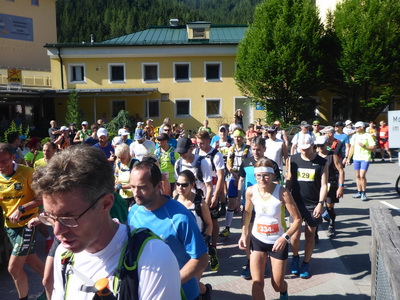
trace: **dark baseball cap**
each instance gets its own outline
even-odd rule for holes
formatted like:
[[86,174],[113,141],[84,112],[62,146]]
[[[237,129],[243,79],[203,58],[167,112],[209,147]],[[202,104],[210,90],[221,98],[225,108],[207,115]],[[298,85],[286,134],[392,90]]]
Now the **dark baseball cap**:
[[335,123],[334,126],[337,127],[344,127],[344,126],[343,122],[339,121]]
[[180,138],[178,141],[176,149],[176,153],[177,152],[180,154],[186,153],[193,145],[193,144],[190,138]]
[[163,141],[167,140],[168,142],[169,138],[168,134],[165,133],[161,133],[156,139],[159,141]]

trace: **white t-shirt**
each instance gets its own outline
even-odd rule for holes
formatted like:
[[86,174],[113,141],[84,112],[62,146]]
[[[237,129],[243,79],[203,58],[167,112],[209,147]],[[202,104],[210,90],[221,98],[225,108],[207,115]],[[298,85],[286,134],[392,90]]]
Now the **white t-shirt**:
[[[200,156],[195,154],[194,155],[194,159],[192,163],[191,164],[181,158],[179,159],[182,160],[181,164],[181,168],[179,171],[181,172],[185,170],[189,170],[195,175],[196,179],[196,186],[197,188],[202,190],[204,195],[206,195],[206,188],[205,183],[211,182],[212,180],[212,169],[208,162],[204,159],[202,159],[200,166],[202,174],[203,182],[202,182],[196,178],[198,178],[197,173],[197,162],[200,158]],[[180,164],[179,160],[175,164],[174,176],[177,181],[178,178],[178,167]]]
[[134,157],[140,161],[142,160],[144,156],[151,154],[153,154],[156,148],[154,142],[149,140],[145,140],[141,145],[138,141],[133,142],[130,146],[130,153],[132,157]]
[[279,139],[275,139],[275,141],[274,142],[272,139],[268,139],[265,141],[266,149],[264,156],[274,161],[278,164],[280,170],[282,171],[283,165],[283,158],[282,149],[283,141]]
[[308,136],[311,136],[312,142],[315,142],[316,138],[314,133],[312,132],[303,133],[302,131],[301,131],[296,134],[295,135],[292,140],[292,144],[296,144],[295,154],[300,152],[300,149],[298,148],[299,142],[305,141]]
[[[217,175],[216,171],[225,169],[225,163],[223,157],[223,155],[219,152],[217,152],[214,157],[213,160],[215,166],[215,170],[212,170],[212,175],[213,177],[217,177]],[[211,147],[210,151],[207,153],[203,152],[200,148],[199,153],[199,155],[202,156],[206,156],[209,154],[211,155],[215,148]],[[206,160],[212,168],[211,157],[207,157],[203,160]],[[194,152],[196,151],[195,149]]]
[[[170,249],[168,245],[161,240],[153,239],[148,242],[144,248],[138,263],[139,287],[139,299],[180,299],[180,291],[181,283],[178,263],[175,256]],[[109,244],[103,249],[96,253],[90,253],[83,251],[74,255],[73,262],[73,267],[78,271],[94,281],[104,278],[108,278],[112,289],[113,276],[116,270],[122,249],[124,244],[127,239],[127,230],[126,225],[120,224],[118,230]],[[82,300],[89,300],[93,299],[94,293],[87,293],[79,290],[84,283],[78,276],[71,274],[68,279],[66,297],[64,298],[64,291],[62,274],[61,269],[61,256],[66,250],[61,244],[56,251],[54,261],[54,287],[52,299],[60,300],[65,299]]]

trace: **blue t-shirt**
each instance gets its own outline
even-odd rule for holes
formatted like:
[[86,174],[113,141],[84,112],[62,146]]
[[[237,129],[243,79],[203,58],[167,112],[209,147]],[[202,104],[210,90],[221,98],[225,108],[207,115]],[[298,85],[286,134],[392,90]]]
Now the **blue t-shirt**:
[[346,148],[346,144],[348,144],[350,143],[348,135],[344,133],[340,134],[335,133],[334,135],[334,139],[335,138],[341,142],[342,142],[342,148],[341,150],[342,154],[342,158],[346,157],[345,156]]
[[99,143],[96,144],[92,146],[95,147],[96,147],[102,150],[105,154],[107,158],[108,159],[111,155],[110,151],[111,152],[114,153],[114,149],[110,143],[108,143],[106,147],[101,147]]
[[[155,210],[149,211],[142,206],[135,204],[130,210],[128,217],[128,224],[136,228],[145,227],[150,229],[167,243],[176,257],[178,261],[180,269],[191,259],[197,259],[207,252],[207,248],[197,225],[194,215],[180,203],[170,198],[163,206]],[[197,278],[193,278],[181,285],[188,300],[195,299],[200,295]]]

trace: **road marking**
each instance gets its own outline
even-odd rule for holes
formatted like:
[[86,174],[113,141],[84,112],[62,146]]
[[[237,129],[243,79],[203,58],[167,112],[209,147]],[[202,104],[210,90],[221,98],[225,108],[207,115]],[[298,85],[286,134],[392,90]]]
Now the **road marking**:
[[393,209],[398,211],[399,213],[400,211],[400,209],[393,205],[388,203],[389,202],[384,201],[380,201],[381,203]]

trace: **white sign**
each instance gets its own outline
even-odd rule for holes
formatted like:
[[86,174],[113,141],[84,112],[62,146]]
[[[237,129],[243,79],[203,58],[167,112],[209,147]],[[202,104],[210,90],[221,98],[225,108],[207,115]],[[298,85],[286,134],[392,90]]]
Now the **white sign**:
[[389,137],[389,148],[400,148],[400,110],[396,110],[398,111],[388,111],[388,117]]

